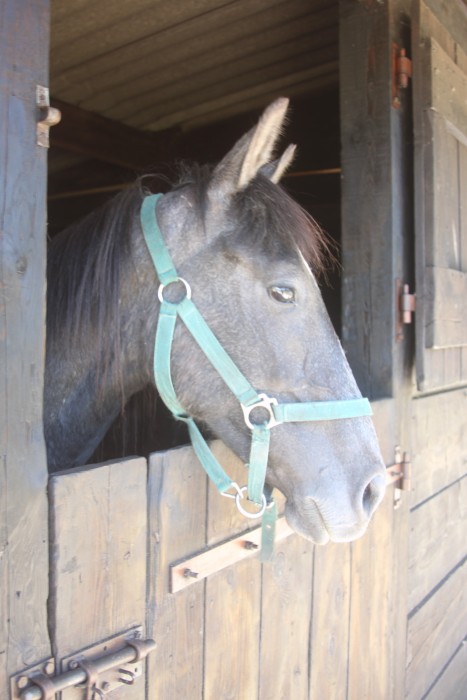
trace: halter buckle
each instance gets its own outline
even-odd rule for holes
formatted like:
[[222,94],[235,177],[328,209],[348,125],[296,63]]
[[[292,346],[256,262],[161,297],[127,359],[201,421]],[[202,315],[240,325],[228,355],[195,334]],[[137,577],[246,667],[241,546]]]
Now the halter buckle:
[[[241,406],[245,422],[248,427],[253,430],[260,425],[268,429],[280,424],[282,422],[277,420],[274,414],[273,407],[278,405],[277,399],[269,397],[263,393],[258,394],[259,400],[256,404],[246,406],[242,403]],[[269,417],[268,421],[262,424],[255,424],[251,422],[250,417],[251,412],[258,408],[263,408],[269,412]]]

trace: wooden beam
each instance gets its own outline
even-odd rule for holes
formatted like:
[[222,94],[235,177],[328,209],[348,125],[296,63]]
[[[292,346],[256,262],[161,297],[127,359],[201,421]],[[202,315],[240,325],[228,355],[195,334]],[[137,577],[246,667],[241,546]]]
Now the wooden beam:
[[139,170],[147,167],[155,162],[167,159],[177,142],[181,133],[178,128],[172,128],[156,134],[136,129],[57,99],[52,99],[52,104],[61,111],[62,117],[61,121],[51,132],[51,145],[81,155],[123,167]]

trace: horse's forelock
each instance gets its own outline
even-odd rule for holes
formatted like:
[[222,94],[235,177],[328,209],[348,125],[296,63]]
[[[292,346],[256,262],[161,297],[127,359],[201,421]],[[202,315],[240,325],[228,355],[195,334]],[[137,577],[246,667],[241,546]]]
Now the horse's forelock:
[[[260,172],[246,187],[233,195],[230,202],[226,202],[226,209],[232,217],[231,226],[246,245],[262,249],[273,254],[293,252],[297,247],[316,275],[321,275],[334,264],[335,259],[332,253],[332,243],[311,215],[289,196],[287,192]],[[203,219],[208,209],[209,188],[212,169],[207,166],[181,164],[180,177],[176,187],[190,186],[200,215]]]
[[234,207],[240,223],[239,233],[244,239],[246,244],[262,248],[267,252],[288,254],[298,249],[310,266],[315,274],[319,275],[325,271],[333,260],[327,237],[312,216],[290,197],[283,188],[273,183],[265,176],[259,174],[244,191],[236,193]]

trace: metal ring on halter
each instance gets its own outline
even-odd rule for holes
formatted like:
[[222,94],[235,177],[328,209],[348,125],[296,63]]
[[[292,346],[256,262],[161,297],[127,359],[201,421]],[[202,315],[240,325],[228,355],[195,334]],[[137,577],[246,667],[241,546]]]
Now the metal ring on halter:
[[246,487],[241,488],[236,482],[232,482],[229,488],[230,488],[234,489],[236,493],[228,493],[227,491],[221,492],[220,493],[221,496],[232,499],[243,498],[243,491]]
[[253,424],[250,419],[250,415],[253,410],[257,408],[263,408],[269,412],[269,420],[261,425],[269,429],[281,423],[277,421],[272,408],[274,405],[278,405],[277,399],[269,397],[265,393],[260,393],[258,396],[260,400],[256,403],[252,405],[246,406],[242,403],[241,406],[246,424],[252,431],[256,427],[258,427],[258,424]]
[[[166,284],[160,284],[158,290],[158,297],[160,302],[162,303],[165,301],[163,297],[163,292],[165,288],[170,285],[175,283],[180,282],[185,286],[186,294],[185,299],[191,299],[192,294],[190,285],[186,280],[180,277],[176,277],[178,278]],[[170,301],[165,303],[171,303]]]
[[261,517],[264,513],[268,505],[266,497],[263,493],[262,495],[262,503],[259,511],[255,513],[252,513],[244,509],[241,504],[241,500],[243,499],[243,493],[248,491],[248,486],[244,486],[239,488],[239,493],[235,496],[235,500],[236,506],[239,512],[245,517],[249,519],[257,519]]

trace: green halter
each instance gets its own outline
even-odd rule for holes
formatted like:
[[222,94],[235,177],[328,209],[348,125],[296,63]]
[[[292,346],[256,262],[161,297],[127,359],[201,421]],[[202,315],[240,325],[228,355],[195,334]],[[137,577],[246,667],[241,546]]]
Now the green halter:
[[[157,223],[156,209],[157,201],[163,195],[157,194],[144,198],[141,210],[141,222],[145,239],[160,282],[158,296],[161,303],[154,348],[154,375],[157,388],[161,397],[174,416],[187,424],[193,448],[204,469],[221,494],[235,499],[238,509],[247,517],[263,517],[262,559],[268,558],[272,552],[276,508],[269,489],[265,483],[271,429],[275,426],[287,422],[331,420],[367,416],[373,414],[367,398],[344,400],[279,404],[276,399],[256,391],[231,359],[212,332],[191,298],[191,289],[188,283],[178,275]],[[241,487],[229,478],[207,444],[192,417],[188,415],[177,399],[171,376],[171,351],[176,322],[179,316],[188,330],[241,405],[246,423],[252,434],[248,468],[248,486]],[[164,288],[175,282],[183,283],[186,293],[182,300],[175,303],[167,301],[164,297]],[[254,515],[244,509],[241,502],[246,491],[249,500],[261,507]],[[251,412],[257,408],[265,409],[269,414],[268,421],[255,423]]]

